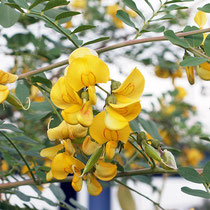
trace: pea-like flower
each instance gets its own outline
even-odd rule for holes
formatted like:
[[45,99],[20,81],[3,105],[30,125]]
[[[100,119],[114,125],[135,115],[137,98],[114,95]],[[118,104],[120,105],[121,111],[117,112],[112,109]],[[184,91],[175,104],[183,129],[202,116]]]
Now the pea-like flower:
[[5,72],[2,70],[0,70],[0,104],[4,102],[7,98],[9,94],[9,90],[7,86],[5,86],[5,84],[10,83],[12,83],[16,81],[18,77],[16,76],[18,75],[14,75],[10,73]]

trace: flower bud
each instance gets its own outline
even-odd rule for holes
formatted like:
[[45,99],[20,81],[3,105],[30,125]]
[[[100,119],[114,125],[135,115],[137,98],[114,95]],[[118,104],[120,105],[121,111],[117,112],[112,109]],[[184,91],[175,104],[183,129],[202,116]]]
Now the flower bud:
[[118,89],[120,87],[121,83],[121,82],[113,80],[112,79],[111,85],[111,89],[112,91]]
[[143,131],[142,131],[138,133],[137,136],[137,142],[139,145],[142,144],[142,141],[147,139],[146,133]]
[[151,144],[154,148],[158,149],[160,147],[160,143],[159,140],[155,139],[151,139]]
[[106,104],[112,103],[110,104],[116,104],[117,103],[117,99],[116,96],[112,95],[111,95],[107,97],[106,100]]
[[87,102],[89,99],[89,95],[87,91],[83,91],[81,94],[81,98],[86,100]]
[[162,168],[169,170],[172,169],[177,169],[177,167],[175,159],[173,155],[170,151],[167,151],[166,149],[163,151],[161,164],[160,164]]

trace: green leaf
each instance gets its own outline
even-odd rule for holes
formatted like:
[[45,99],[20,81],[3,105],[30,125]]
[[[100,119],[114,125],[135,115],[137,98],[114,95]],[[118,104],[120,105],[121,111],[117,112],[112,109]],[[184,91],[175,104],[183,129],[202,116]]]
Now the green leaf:
[[145,120],[142,118],[138,117],[138,119],[141,125],[144,129],[144,130],[150,134],[153,138],[160,140],[162,140],[162,139],[159,133],[156,125],[155,122],[154,122],[151,120]]
[[145,18],[141,11],[138,9],[134,1],[132,0],[123,0],[123,3],[138,14],[145,22]]
[[25,9],[28,9],[29,7],[26,0],[14,0],[16,4],[17,4],[21,7]]
[[16,136],[11,138],[13,139],[11,140],[18,141],[29,143],[37,144],[38,143],[34,140],[26,136]]
[[87,42],[83,44],[83,46],[92,44],[100,42],[107,40],[111,39],[109,38],[111,37],[101,37],[96,39],[95,39]]
[[145,0],[145,1],[152,10],[154,13],[154,9],[151,4],[148,0]]
[[58,204],[54,203],[54,202],[47,198],[42,196],[41,194],[40,197],[40,198],[47,203],[52,206],[58,206]]
[[20,100],[23,104],[24,104],[29,96],[29,90],[28,86],[23,83],[18,83],[18,84],[15,90],[16,95]]
[[200,139],[205,140],[210,142],[210,137],[204,136],[200,136]]
[[196,183],[203,183],[203,180],[199,173],[194,169],[190,167],[180,167],[178,170],[179,175],[186,179],[186,180]]
[[139,124],[138,124],[137,120],[133,120],[129,122],[129,124],[133,132],[137,132],[136,131],[138,132],[141,131],[140,128]]
[[164,36],[171,42],[176,45],[186,48],[189,48],[190,47],[188,43],[183,39],[182,39],[177,36],[176,35],[172,30],[168,30],[164,32]]
[[174,17],[174,16],[170,14],[167,14],[165,15],[160,18],[151,20],[152,21],[157,21],[164,20],[173,19]]
[[69,12],[64,12],[56,16],[55,20],[58,20],[63,19],[69,17],[70,17],[81,14],[80,12],[72,11],[67,11]]
[[[199,47],[202,43],[203,39],[203,34],[194,34],[196,35],[192,35],[184,37],[184,38],[191,46],[195,48]],[[184,32],[195,31],[195,30],[199,30],[200,29],[195,26],[190,27],[192,26],[187,26],[184,28]]]
[[96,27],[97,26],[89,25],[82,25],[80,26],[73,30],[75,31],[71,32],[71,34],[77,33],[83,31],[91,29]]
[[207,56],[210,56],[210,35],[209,33],[205,40],[204,45],[204,50]]
[[172,5],[171,5],[167,7],[163,10],[162,9],[161,13],[162,11],[167,12],[175,10],[186,9],[189,7],[184,7],[174,4]]
[[87,210],[87,208],[86,208],[79,203],[75,200],[73,198],[69,198],[71,199],[69,200],[71,204],[72,204],[80,210]]
[[50,187],[50,189],[58,200],[64,201],[66,197],[63,191],[60,187],[53,184],[51,184]]
[[27,201],[26,202],[30,201],[30,197],[23,193],[19,191],[15,191],[15,195],[19,197],[17,198],[19,198],[23,201]]
[[31,78],[32,82],[35,83],[40,83],[48,87],[48,88],[52,88],[52,82],[49,80],[39,76],[34,76],[32,77]]
[[159,33],[163,32],[165,29],[165,27],[163,26],[157,27],[153,27],[151,26],[144,31],[146,31]]
[[14,3],[5,3],[5,5],[7,5],[12,8],[14,8],[21,12],[21,13],[25,13],[24,12],[18,4]]
[[0,4],[0,25],[1,25],[6,28],[8,28],[15,24],[18,20],[20,16],[20,13],[19,13],[12,8],[8,6],[1,3]]
[[31,5],[29,8],[29,10],[30,10],[36,6],[44,2],[48,1],[50,0],[35,0]]
[[179,64],[184,67],[187,66],[196,66],[209,60],[208,59],[208,58],[197,57],[187,56],[188,57],[183,58],[185,59]]
[[205,5],[201,8],[201,7],[199,8],[197,9],[206,13],[210,13],[210,3],[209,3]]
[[45,8],[41,11],[45,11],[51,9],[55,7],[60,6],[68,5],[70,3],[66,0],[51,0],[46,4]]
[[187,187],[183,187],[182,186],[181,191],[189,195],[200,197],[208,199],[210,199],[210,193],[207,193],[206,191],[194,189]]
[[202,175],[206,183],[210,183],[210,161],[209,161],[205,164]]
[[16,132],[22,132],[20,133],[24,132],[18,128],[14,125],[13,124],[9,124],[5,123],[5,124],[0,125],[0,130],[3,129],[10,130]]
[[136,29],[137,30],[138,30],[133,22],[131,21],[129,16],[127,12],[126,14],[126,12],[122,10],[118,10],[116,14],[116,17],[123,21],[124,23]]

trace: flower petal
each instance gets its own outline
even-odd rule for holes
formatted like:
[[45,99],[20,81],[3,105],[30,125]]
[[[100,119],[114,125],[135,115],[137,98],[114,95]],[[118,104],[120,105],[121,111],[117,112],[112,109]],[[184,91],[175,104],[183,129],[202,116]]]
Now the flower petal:
[[97,101],[96,92],[95,86],[90,86],[88,87],[89,101],[90,101],[92,105],[95,105]]
[[56,155],[57,154],[59,150],[63,149],[65,147],[61,144],[58,144],[58,145],[47,148],[41,150],[40,155],[40,156],[45,157],[46,157],[52,160]]
[[53,179],[53,175],[51,169],[46,175],[46,179],[47,181],[51,181]]
[[106,156],[108,160],[110,160],[114,157],[115,153],[115,150],[118,144],[118,142],[116,141],[109,141],[108,143],[107,141],[106,148]]
[[202,29],[204,25],[205,25],[207,21],[207,17],[205,12],[199,11],[198,11],[195,16],[194,20],[199,27],[201,29]]
[[86,47],[81,47],[79,48],[78,48],[71,53],[69,57],[69,64],[71,64],[73,60],[77,59],[78,58],[83,57],[87,55],[93,55],[97,57],[98,57],[98,55],[96,51]]
[[204,63],[199,65],[198,69],[197,67],[197,72],[200,78],[204,80],[210,80],[210,63],[206,62]]
[[0,104],[4,102],[7,98],[9,94],[9,90],[7,86],[3,85],[0,85]]
[[62,111],[61,114],[64,120],[68,123],[74,125],[79,123],[77,117],[77,115],[81,109],[81,105],[75,104],[73,105],[72,105]]
[[81,176],[80,178],[81,172],[77,172],[75,173],[74,173],[72,181],[72,186],[75,191],[78,192],[82,189],[83,181]]
[[5,85],[3,84],[11,83],[15,82],[17,80],[18,76],[4,71],[2,70],[0,70],[0,84]]
[[99,160],[96,165],[96,171],[94,173],[95,176],[99,179],[103,181],[109,181],[111,180],[116,176],[117,172],[117,166],[115,164],[104,162],[103,160]]
[[96,152],[97,149],[99,149],[100,145],[97,143],[93,141],[92,141],[90,136],[86,136],[86,137],[82,145],[82,150],[85,154],[89,156],[90,155],[91,155]]
[[106,83],[109,79],[109,71],[108,67],[102,60],[95,56],[91,55],[85,55],[87,56],[76,58],[78,59],[74,59],[68,69],[66,77],[68,82],[72,87],[75,91],[79,91],[82,88],[88,86],[93,86],[97,83]]
[[86,127],[88,127],[92,124],[93,120],[93,113],[92,106],[89,100],[88,102],[84,103],[80,111],[78,112],[77,117],[78,122],[82,125]]
[[69,153],[69,155],[74,155],[75,151],[75,148],[74,148],[70,139],[66,139],[68,140],[64,140],[63,142],[65,149],[65,151]]
[[102,187],[100,183],[99,183],[94,175],[89,173],[87,176],[87,189],[90,195],[95,196],[99,195],[101,193],[102,189]]
[[117,97],[117,101],[123,103],[127,102],[126,103],[130,101],[139,99],[143,91],[145,85],[145,81],[144,77],[141,73],[137,68],[135,68],[121,85],[118,89],[114,90],[113,92],[116,96]]
[[110,107],[108,105],[106,108],[105,121],[105,125],[108,129],[113,130],[119,130],[125,128],[127,125],[128,127],[128,121],[120,114]]
[[185,69],[189,83],[192,85],[193,85],[195,81],[194,74],[194,67],[192,66],[188,66],[190,67],[185,67]]

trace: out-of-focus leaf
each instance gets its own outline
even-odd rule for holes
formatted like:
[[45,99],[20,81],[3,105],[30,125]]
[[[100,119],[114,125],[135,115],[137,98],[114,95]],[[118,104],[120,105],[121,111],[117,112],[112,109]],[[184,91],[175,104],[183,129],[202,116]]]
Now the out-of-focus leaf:
[[198,172],[194,169],[190,167],[180,167],[178,170],[179,175],[186,179],[186,180],[196,183],[203,183],[203,179]]
[[92,44],[103,41],[110,39],[110,37],[100,37],[102,38],[98,38],[87,42],[82,45],[84,46]]
[[133,120],[129,122],[130,127],[134,133],[135,132],[137,131],[138,133],[140,131],[140,127],[137,120]]
[[24,132],[18,128],[14,125],[13,124],[9,124],[5,123],[5,124],[0,125],[0,130],[3,129],[10,130],[16,132]]
[[207,4],[202,7],[200,7],[197,9],[206,13],[210,13],[210,3]]
[[123,21],[124,23],[136,29],[137,29],[137,28],[133,22],[131,21],[129,16],[128,13],[122,10],[118,10],[116,14],[116,17]]
[[81,14],[80,12],[72,11],[66,11],[68,12],[64,12],[56,16],[55,20],[58,20],[63,19],[69,17],[70,17]]
[[18,84],[15,90],[16,95],[20,100],[23,104],[27,101],[27,99],[29,96],[29,90],[28,86],[23,83],[18,83]]
[[33,76],[31,79],[33,83],[40,83],[48,87],[48,88],[52,88],[52,82],[49,80],[45,78],[38,76]]
[[200,139],[205,140],[210,142],[210,137],[204,136],[200,136]]
[[23,11],[22,9],[18,4],[14,3],[5,3],[5,5],[6,5],[17,10],[22,13],[24,13],[24,9]]
[[179,6],[179,5],[178,5],[175,4],[171,5],[167,7],[163,10],[161,11],[169,12],[170,11],[183,9],[187,9],[188,7]]
[[31,5],[29,8],[29,10],[30,10],[40,4],[44,2],[48,1],[50,0],[35,0]]
[[58,200],[64,201],[66,197],[64,193],[60,187],[54,184],[51,184],[50,187],[50,189],[55,196]]
[[152,5],[149,1],[150,0],[145,0],[145,1],[152,10],[154,13],[154,9]]
[[58,206],[58,204],[54,203],[54,202],[47,198],[46,197],[40,196],[41,199],[47,203],[52,206]]
[[80,210],[87,210],[87,208],[86,208],[79,203],[75,200],[73,198],[69,198],[71,199],[69,200],[71,204],[72,204]]
[[150,134],[153,138],[160,140],[162,140],[162,139],[159,133],[156,125],[155,122],[154,122],[151,120],[144,120],[144,119],[139,117],[138,119],[141,125],[144,129],[144,130]]
[[182,62],[179,64],[184,67],[187,66],[196,66],[207,61],[209,59],[207,58],[198,57],[186,56]]
[[156,21],[167,20],[175,18],[174,17],[174,16],[170,14],[167,14],[157,19],[153,19],[152,21]]
[[19,13],[12,8],[8,6],[3,4],[4,3],[0,3],[0,25],[1,25],[6,28],[8,28],[15,24],[18,20],[20,16],[20,13]]
[[16,4],[17,4],[21,7],[25,9],[28,9],[29,7],[26,0],[14,0]]
[[20,191],[15,191],[15,195],[19,197],[17,198],[19,198],[23,201],[27,201],[26,202],[30,201],[30,197],[29,196],[25,194]]
[[51,0],[46,4],[45,8],[41,11],[44,11],[54,8],[54,7],[68,5],[69,3],[69,1],[63,0]]
[[205,40],[204,45],[204,52],[205,50],[206,55],[210,56],[210,35],[209,33]]
[[210,199],[210,193],[208,193],[202,190],[194,189],[187,187],[182,187],[181,190],[183,192],[190,195],[204,198],[209,199]]

